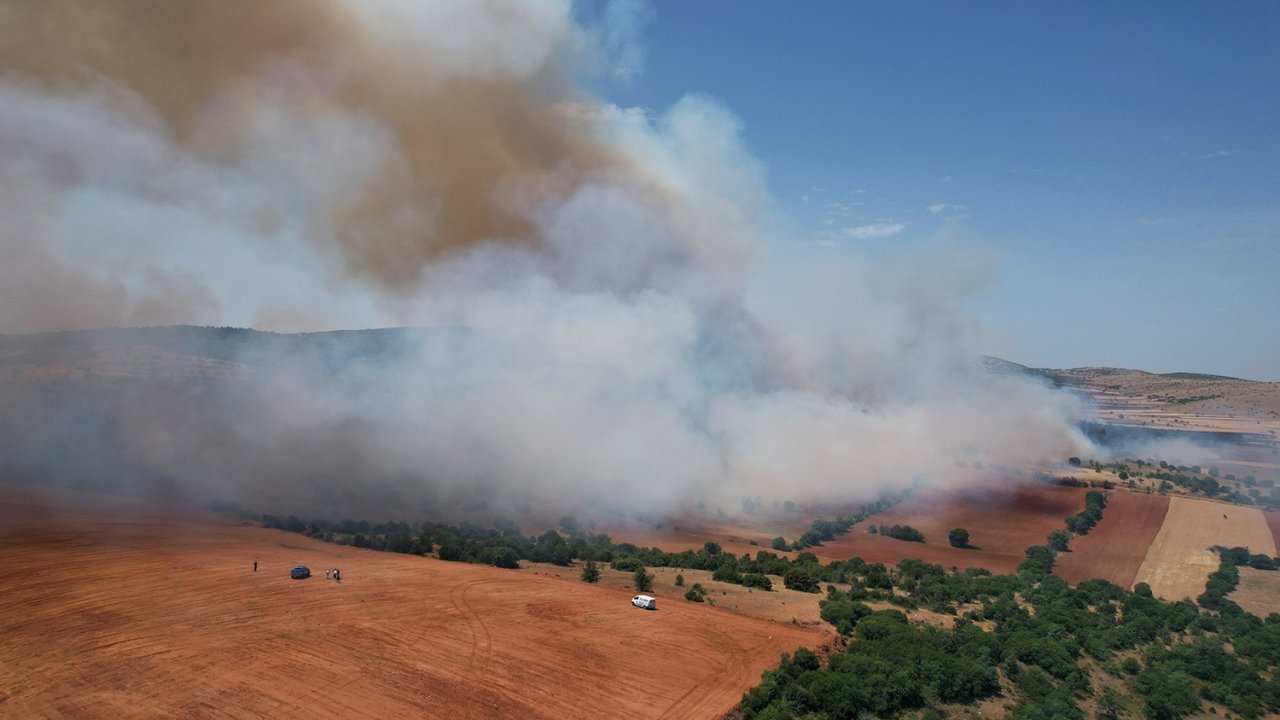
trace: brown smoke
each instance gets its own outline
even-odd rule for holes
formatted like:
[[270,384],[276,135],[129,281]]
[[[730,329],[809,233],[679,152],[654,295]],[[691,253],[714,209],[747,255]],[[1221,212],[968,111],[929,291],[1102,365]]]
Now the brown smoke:
[[[584,173],[605,166],[607,154],[558,107],[576,98],[554,52],[515,73],[463,67],[433,51],[416,55],[411,44],[381,43],[350,7],[331,0],[221,0],[217,2],[33,0],[11,4],[0,27],[0,65],[8,75],[59,94],[107,88],[113,102],[126,111],[138,105],[160,117],[168,134],[186,149],[211,162],[238,161],[251,151],[250,128],[265,103],[307,116],[336,110],[367,119],[391,135],[396,163],[355,185],[322,212],[328,242],[333,242],[348,273],[393,289],[405,289],[427,264],[482,241],[533,242],[527,221],[498,202],[510,185],[555,197]],[[525,21],[517,4],[478,3],[516,28]]]

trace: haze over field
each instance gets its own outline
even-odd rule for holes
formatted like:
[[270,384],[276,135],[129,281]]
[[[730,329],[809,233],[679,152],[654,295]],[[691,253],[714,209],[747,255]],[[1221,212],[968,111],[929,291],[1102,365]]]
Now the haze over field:
[[341,369],[286,356],[193,394],[162,382],[69,386],[50,380],[4,383],[5,431],[24,438],[9,449],[8,471],[33,475],[87,474],[112,447],[122,474],[163,479],[185,492],[329,501],[378,488],[392,505],[421,489],[491,484],[536,496],[604,498],[656,509],[715,491],[728,497],[767,494],[781,481],[789,498],[866,497],[921,477],[944,482],[959,458],[1015,463],[1085,453],[1077,401],[1027,378],[985,374],[976,367],[978,328],[962,307],[989,280],[989,259],[976,247],[944,237],[919,252],[878,259],[860,255],[783,270],[761,262],[763,246],[777,229],[763,167],[742,144],[740,120],[713,98],[691,94],[662,112],[614,106],[588,95],[578,80],[634,70],[643,58],[635,37],[642,10],[619,2],[587,26],[562,2],[272,2],[10,3],[0,45],[0,214],[0,332],[14,333],[167,323],[232,324],[291,331],[397,325],[454,330],[405,334],[393,354],[362,360],[363,347],[330,348]]

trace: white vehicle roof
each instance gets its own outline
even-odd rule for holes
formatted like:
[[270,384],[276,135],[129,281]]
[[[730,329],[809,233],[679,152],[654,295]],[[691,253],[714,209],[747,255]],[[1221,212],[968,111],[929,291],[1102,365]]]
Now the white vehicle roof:
[[646,595],[638,595],[633,598],[633,600],[644,600],[649,601],[655,599],[654,597]]

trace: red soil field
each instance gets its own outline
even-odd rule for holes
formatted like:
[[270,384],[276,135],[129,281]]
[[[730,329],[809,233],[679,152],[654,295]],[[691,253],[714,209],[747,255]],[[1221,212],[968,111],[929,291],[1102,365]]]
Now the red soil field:
[[[1036,483],[1012,483],[1006,484],[989,483],[959,489],[931,490],[874,516],[851,529],[849,533],[810,550],[824,560],[846,559],[857,556],[869,562],[895,563],[905,558],[915,558],[949,567],[982,567],[997,573],[1012,573],[1025,558],[1025,548],[1043,543],[1049,532],[1065,528],[1064,518],[1084,510],[1084,489]],[[924,534],[926,543],[907,542],[868,533],[865,528],[871,526],[910,525]],[[949,546],[948,533],[957,526],[969,530],[971,548],[959,549]]]
[[1280,512],[1264,512],[1263,514],[1274,538],[1276,547],[1280,549]]
[[1169,506],[1169,497],[1121,491],[1111,493],[1101,521],[1088,534],[1073,538],[1070,552],[1059,555],[1055,573],[1073,584],[1095,578],[1107,580],[1125,588],[1132,588],[1137,572],[1164,520]]
[[[576,717],[707,718],[726,713],[782,652],[827,643],[831,635],[813,629],[749,618],[716,608],[660,595],[658,612],[645,612],[629,605],[630,592],[540,575],[330,545],[281,531],[231,524],[217,518],[125,506],[107,514],[98,498],[46,494],[0,486],[0,717],[432,718],[553,718]],[[291,581],[287,571],[294,563],[307,563],[315,575],[309,580]],[[324,567],[341,567],[342,583],[324,579]]]

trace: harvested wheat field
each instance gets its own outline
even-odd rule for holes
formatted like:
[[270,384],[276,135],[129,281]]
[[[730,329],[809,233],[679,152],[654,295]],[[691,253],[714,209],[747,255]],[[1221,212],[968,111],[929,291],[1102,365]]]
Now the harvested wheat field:
[[[1036,483],[1012,482],[1006,485],[992,483],[953,490],[932,490],[876,515],[852,528],[850,532],[809,551],[826,560],[860,557],[870,562],[895,563],[904,558],[915,558],[949,567],[982,567],[997,573],[1012,573],[1025,558],[1025,548],[1043,543],[1048,533],[1064,528],[1064,518],[1084,510],[1084,489]],[[906,542],[866,532],[870,525],[889,526],[894,524],[909,525],[924,533],[925,543]],[[969,530],[971,548],[959,549],[950,546],[947,534],[957,526]]]
[[1280,549],[1280,512],[1264,512],[1263,514],[1270,530],[1276,547]]
[[1131,589],[1149,548],[1162,527],[1169,505],[1169,497],[1119,491],[1110,494],[1102,519],[1087,535],[1075,537],[1071,543],[1071,552],[1060,554],[1054,573],[1074,584],[1096,577]]
[[1219,565],[1218,557],[1209,549],[1214,545],[1247,547],[1255,553],[1276,554],[1276,544],[1262,512],[1255,508],[1237,506],[1183,497],[1172,497],[1165,519],[1137,574],[1136,581],[1148,583],[1156,596],[1169,600],[1194,598],[1203,592],[1207,578]]
[[1259,617],[1264,618],[1273,613],[1280,613],[1280,571],[1259,570],[1248,567],[1240,567],[1240,582],[1236,590],[1227,597],[1237,603],[1242,609]]
[[[708,718],[727,712],[782,652],[824,643],[828,636],[816,630],[749,618],[718,608],[659,595],[659,611],[644,612],[629,605],[630,591],[538,575],[330,545],[281,531],[228,524],[216,518],[126,507],[111,515],[97,509],[98,500],[40,494],[0,488],[0,587],[0,715],[9,717],[536,718],[591,717]],[[287,572],[295,563],[309,564],[315,576],[292,581]],[[324,579],[323,568],[341,567],[342,583]]]

